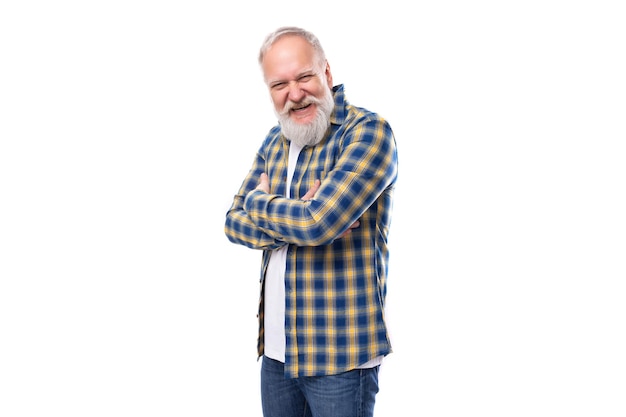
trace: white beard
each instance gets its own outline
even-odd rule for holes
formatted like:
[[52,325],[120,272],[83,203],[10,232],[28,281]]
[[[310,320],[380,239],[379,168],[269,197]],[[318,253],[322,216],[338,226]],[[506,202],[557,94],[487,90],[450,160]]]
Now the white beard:
[[[334,105],[334,99],[330,89],[326,89],[326,93],[322,99],[318,99],[312,96],[308,96],[300,103],[288,102],[282,112],[277,114],[283,135],[288,139],[301,147],[310,146],[314,146],[322,140],[330,124],[330,118]],[[293,121],[289,116],[290,109],[297,104],[307,104],[314,103],[317,105],[317,114],[314,120],[307,124],[300,124]]]

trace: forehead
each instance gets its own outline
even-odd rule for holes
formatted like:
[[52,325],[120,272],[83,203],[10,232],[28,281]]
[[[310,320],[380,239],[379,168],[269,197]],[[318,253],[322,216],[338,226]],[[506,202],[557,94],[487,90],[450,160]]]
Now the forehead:
[[262,66],[266,79],[294,76],[302,72],[313,69],[315,53],[314,48],[305,40],[299,36],[287,35],[276,41],[267,51],[263,59]]

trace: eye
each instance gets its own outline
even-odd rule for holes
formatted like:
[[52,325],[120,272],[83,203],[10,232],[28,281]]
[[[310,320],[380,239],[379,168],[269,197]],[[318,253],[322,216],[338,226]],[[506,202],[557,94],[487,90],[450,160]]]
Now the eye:
[[299,80],[301,82],[307,82],[313,79],[314,75],[312,74],[308,74],[300,77]]
[[285,82],[278,82],[271,85],[270,88],[275,90],[279,90],[285,87],[288,84]]

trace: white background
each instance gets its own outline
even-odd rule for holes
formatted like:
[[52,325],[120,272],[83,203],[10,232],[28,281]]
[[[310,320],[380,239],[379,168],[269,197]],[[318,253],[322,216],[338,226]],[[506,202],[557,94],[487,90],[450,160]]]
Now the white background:
[[388,315],[394,349],[381,368],[377,416],[626,416],[625,198],[626,16],[615,1],[285,2],[124,1],[6,1],[0,7],[0,409],[1,416],[261,416],[256,345],[259,252],[232,245],[223,234],[224,215],[262,139],[275,120],[255,57],[265,34],[283,24],[300,25],[315,32],[324,44],[336,83],[344,83],[348,100],[386,116],[394,129],[399,149],[400,171],[391,237]]

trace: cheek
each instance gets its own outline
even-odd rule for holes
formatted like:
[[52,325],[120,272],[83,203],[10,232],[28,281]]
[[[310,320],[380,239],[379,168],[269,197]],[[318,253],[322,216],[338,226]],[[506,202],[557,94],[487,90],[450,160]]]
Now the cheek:
[[286,97],[284,94],[278,93],[271,93],[271,99],[273,103],[276,110],[282,111],[286,102]]
[[325,84],[318,83],[310,89],[309,93],[318,99],[322,99],[325,96],[326,86]]

